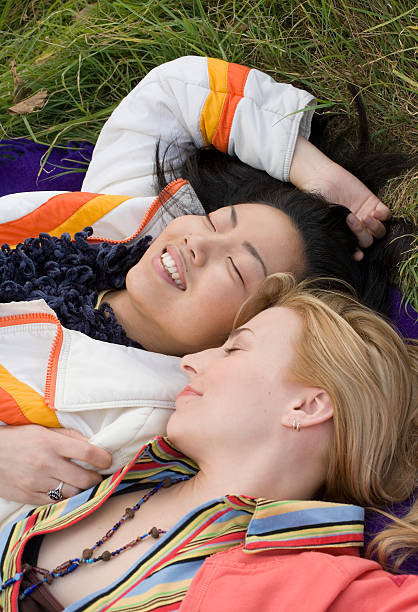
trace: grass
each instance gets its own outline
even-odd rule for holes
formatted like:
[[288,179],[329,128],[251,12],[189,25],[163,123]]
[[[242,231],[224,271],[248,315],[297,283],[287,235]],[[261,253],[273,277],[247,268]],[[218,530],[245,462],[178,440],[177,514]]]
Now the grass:
[[[414,18],[417,6],[407,0],[392,0],[390,4],[376,0],[250,0],[136,0],[101,0],[90,4],[77,0],[44,1],[0,0],[0,138],[26,136],[51,145],[64,143],[71,139],[83,139],[94,142],[105,120],[123,96],[154,66],[185,54],[211,55],[259,68],[279,80],[290,81],[315,93],[325,112],[340,113],[354,121],[357,114],[348,85],[353,84],[359,88],[370,118],[373,144],[376,150],[398,150],[417,153],[416,116],[413,111],[418,87],[414,52],[417,46],[418,25]],[[403,180],[396,180],[385,190],[385,200],[396,212],[418,222],[417,177],[411,174]],[[16,60],[16,68],[28,91],[49,90],[48,102],[43,109],[25,116],[11,115],[7,110],[14,102],[12,73],[9,66],[12,60]],[[408,299],[418,308],[417,281],[418,245],[415,240],[408,262],[399,270],[398,279]]]

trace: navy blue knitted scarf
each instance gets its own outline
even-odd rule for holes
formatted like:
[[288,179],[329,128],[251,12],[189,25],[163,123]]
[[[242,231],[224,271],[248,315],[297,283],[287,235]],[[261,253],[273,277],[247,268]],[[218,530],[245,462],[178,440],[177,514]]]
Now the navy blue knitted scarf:
[[95,339],[130,346],[142,348],[140,344],[128,338],[109,305],[105,303],[95,310],[98,293],[105,289],[124,289],[126,275],[129,269],[138,262],[150,244],[151,237],[147,236],[132,245],[102,243],[98,244],[90,244],[86,239],[93,234],[92,228],[88,227],[76,234],[73,242],[67,233],[58,238],[42,232],[37,238],[29,238],[12,250],[6,243],[0,249],[0,302],[23,301],[42,299],[55,311],[60,322],[67,328],[79,331]]

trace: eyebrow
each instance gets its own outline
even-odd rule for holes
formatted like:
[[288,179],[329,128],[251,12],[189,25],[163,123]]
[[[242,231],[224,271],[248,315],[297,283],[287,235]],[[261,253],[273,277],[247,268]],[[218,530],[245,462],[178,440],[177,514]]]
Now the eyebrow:
[[[268,275],[266,266],[262,258],[258,252],[252,244],[247,241],[243,241],[243,245],[247,250],[261,265],[263,269],[264,276]],[[231,223],[233,228],[237,227],[238,221],[237,214],[234,206],[232,204],[230,208],[231,212]]]
[[249,328],[244,327],[240,327],[235,329],[230,332],[229,337],[230,341],[232,339],[241,333],[245,331],[250,332],[254,335],[255,335],[253,331]]

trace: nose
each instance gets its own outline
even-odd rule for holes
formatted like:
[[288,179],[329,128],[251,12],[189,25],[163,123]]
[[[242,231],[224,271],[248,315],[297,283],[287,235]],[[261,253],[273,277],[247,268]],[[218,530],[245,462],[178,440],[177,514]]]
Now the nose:
[[207,367],[216,357],[217,352],[221,349],[215,348],[211,349],[207,349],[196,353],[185,355],[181,360],[181,367],[188,375],[190,379],[203,373]]
[[194,365],[193,364],[193,360],[194,354],[189,354],[191,355],[185,355],[181,360],[181,366],[182,370],[186,372],[189,376],[190,377],[197,374],[196,366]]
[[194,265],[200,267],[205,265],[209,257],[212,257],[225,252],[226,246],[221,236],[215,236],[212,234],[190,234],[184,238],[185,246],[190,255],[191,260]]

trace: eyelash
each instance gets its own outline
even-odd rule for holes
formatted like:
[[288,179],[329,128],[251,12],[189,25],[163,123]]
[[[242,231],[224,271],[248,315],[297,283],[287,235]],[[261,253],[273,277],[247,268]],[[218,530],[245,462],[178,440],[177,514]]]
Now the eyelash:
[[243,285],[245,285],[243,278],[238,269],[234,263],[231,257],[228,257],[228,258],[230,261],[234,270],[238,276]]
[[[241,274],[236,266],[233,261],[231,257],[228,257],[237,275],[244,286],[245,286],[244,280]],[[216,229],[208,213],[205,216],[211,226],[214,232],[215,231],[216,233]]]
[[241,350],[240,348],[236,347],[232,347],[228,348],[224,348],[224,352],[228,355],[233,352]]
[[209,215],[210,214],[205,214],[206,218],[214,231],[216,232],[216,229]]

